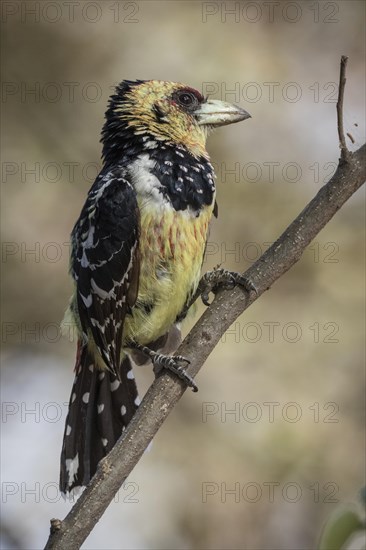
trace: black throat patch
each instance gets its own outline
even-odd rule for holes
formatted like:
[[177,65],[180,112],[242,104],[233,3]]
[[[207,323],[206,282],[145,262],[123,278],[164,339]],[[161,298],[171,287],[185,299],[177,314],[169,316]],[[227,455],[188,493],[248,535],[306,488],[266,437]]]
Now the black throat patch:
[[212,165],[206,157],[196,158],[190,154],[185,147],[178,145],[157,144],[156,148],[149,149],[149,157],[155,163],[151,171],[154,176],[158,179],[161,185],[160,191],[166,200],[168,200],[177,211],[190,208],[198,213],[204,206],[212,205],[214,199],[215,191],[214,174]]

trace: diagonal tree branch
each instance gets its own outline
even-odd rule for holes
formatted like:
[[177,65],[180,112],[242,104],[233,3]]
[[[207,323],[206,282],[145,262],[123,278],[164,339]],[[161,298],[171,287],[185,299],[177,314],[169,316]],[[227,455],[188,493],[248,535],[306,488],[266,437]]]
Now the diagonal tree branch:
[[[324,186],[277,240],[245,273],[245,277],[254,282],[258,292],[249,295],[238,287],[230,291],[219,291],[212,304],[205,312],[183,342],[177,353],[192,359],[188,373],[195,376],[224,333],[237,318],[244,311],[266,290],[298,261],[307,246],[342,206],[366,180],[366,144],[353,154],[347,149],[344,137],[342,115],[346,60],[342,56],[339,95],[337,107],[338,121],[338,132],[341,149],[341,157],[337,170],[329,182]],[[182,381],[167,372],[155,380],[145,396],[138,410],[122,436],[111,451],[99,464],[97,472],[66,518],[62,521],[55,519],[51,520],[51,533],[45,549],[70,550],[77,550],[85,540],[101,517],[116,493],[138,462],[147,446],[187,388]]]

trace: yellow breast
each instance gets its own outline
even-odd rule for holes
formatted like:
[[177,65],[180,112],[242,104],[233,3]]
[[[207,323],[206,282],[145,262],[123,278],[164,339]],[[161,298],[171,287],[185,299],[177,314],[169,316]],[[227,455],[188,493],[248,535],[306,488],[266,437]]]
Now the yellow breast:
[[212,213],[213,205],[204,208],[197,216],[187,211],[177,211],[166,205],[159,210],[154,206],[140,206],[141,218],[140,252],[141,258],[141,265],[138,297],[131,316],[126,317],[124,329],[124,340],[132,340],[142,345],[146,345],[166,333],[182,310],[189,296],[196,290],[199,280],[207,236],[209,223]]

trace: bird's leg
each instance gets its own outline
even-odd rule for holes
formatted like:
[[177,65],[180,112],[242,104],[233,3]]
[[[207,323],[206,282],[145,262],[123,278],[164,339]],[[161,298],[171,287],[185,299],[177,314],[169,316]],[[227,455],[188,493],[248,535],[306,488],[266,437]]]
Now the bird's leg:
[[205,273],[201,279],[198,286],[199,294],[201,297],[203,302],[206,306],[210,306],[209,297],[210,292],[216,293],[221,288],[230,290],[231,289],[238,285],[243,287],[246,291],[250,292],[253,291],[257,293],[257,289],[252,281],[241,274],[237,272],[230,271],[218,266],[211,271]]
[[164,355],[154,351],[145,346],[135,343],[133,347],[149,357],[153,364],[155,373],[159,372],[163,368],[164,368],[172,372],[185,382],[188,387],[191,387],[194,392],[198,392],[198,387],[193,379],[186,371],[184,367],[180,363],[190,364],[190,361],[184,357],[179,355],[174,356]]
[[201,278],[196,291],[189,301],[187,303],[177,320],[178,322],[184,319],[189,309],[200,296],[206,306],[210,306],[209,297],[210,292],[216,293],[220,288],[231,289],[238,285],[242,286],[245,290],[249,292],[253,291],[257,294],[257,289],[252,281],[239,273],[227,270],[218,265],[211,271],[206,272]]

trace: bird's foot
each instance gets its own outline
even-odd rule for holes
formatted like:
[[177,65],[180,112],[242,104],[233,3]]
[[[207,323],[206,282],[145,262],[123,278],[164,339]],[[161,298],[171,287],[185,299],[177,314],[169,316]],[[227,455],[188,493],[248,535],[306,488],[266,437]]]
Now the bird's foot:
[[209,297],[210,292],[216,293],[221,288],[230,290],[231,289],[238,285],[243,287],[248,292],[254,291],[257,295],[257,289],[253,282],[239,273],[227,270],[218,266],[213,270],[205,273],[201,279],[199,285],[200,292],[202,301],[206,306],[210,306]]
[[186,358],[180,355],[172,356],[161,354],[156,352],[145,346],[135,344],[134,347],[149,357],[153,364],[155,372],[159,372],[163,367],[177,375],[180,379],[184,381],[189,388],[190,386],[195,393],[199,390],[194,380],[186,371],[182,364],[189,365],[190,361]]

